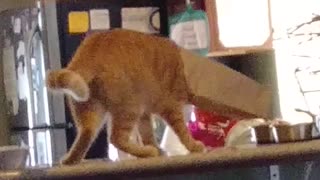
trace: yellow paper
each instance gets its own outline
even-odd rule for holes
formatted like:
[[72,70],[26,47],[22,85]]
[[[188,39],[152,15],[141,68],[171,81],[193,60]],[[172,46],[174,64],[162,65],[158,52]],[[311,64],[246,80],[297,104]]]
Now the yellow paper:
[[89,17],[88,12],[82,11],[79,11],[75,12],[70,12],[68,16],[69,33],[84,33],[88,31],[89,27]]

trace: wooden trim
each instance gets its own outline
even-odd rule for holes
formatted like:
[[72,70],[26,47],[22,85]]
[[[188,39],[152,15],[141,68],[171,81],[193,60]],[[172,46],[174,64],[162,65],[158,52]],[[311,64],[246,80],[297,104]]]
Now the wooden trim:
[[205,0],[204,3],[206,12],[208,17],[209,25],[210,33],[209,31],[210,39],[210,52],[216,51],[221,49],[222,45],[218,37],[220,36],[218,25],[217,11],[216,6],[216,1],[214,0]]
[[270,51],[274,51],[274,49],[272,48],[256,47],[258,48],[249,47],[251,48],[235,48],[227,50],[211,51],[213,52],[208,53],[207,57],[215,57],[230,56],[234,56],[250,54],[261,53]]

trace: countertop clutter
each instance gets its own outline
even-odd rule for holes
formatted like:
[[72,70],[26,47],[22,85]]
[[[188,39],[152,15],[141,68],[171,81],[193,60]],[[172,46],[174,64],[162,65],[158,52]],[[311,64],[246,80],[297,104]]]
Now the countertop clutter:
[[133,160],[127,160],[115,162],[92,161],[73,166],[59,166],[51,168],[35,169],[27,169],[19,171],[5,172],[0,173],[0,179],[4,179],[8,180],[13,179],[86,179],[91,177],[97,179],[114,179],[152,177],[171,174],[190,173],[204,171],[212,171],[223,168],[233,168],[259,166],[266,166],[276,164],[282,164],[299,162],[320,159],[320,140],[312,140],[303,142],[271,145],[264,145],[252,148],[248,147],[239,147],[219,148],[206,153],[196,154],[192,154],[184,156],[163,157]]

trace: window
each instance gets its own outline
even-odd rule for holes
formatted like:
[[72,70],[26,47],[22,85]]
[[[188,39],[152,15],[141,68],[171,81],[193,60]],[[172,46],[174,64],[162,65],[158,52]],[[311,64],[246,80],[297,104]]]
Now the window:
[[241,49],[252,48],[271,48],[272,46],[271,25],[269,9],[269,0],[206,0],[205,3],[207,13],[210,25],[211,37],[211,50],[215,51],[236,49],[243,48]]

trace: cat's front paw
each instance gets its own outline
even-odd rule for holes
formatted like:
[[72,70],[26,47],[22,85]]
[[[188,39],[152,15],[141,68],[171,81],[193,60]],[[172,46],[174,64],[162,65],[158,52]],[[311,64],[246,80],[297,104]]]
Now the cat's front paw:
[[75,159],[72,158],[67,155],[65,156],[60,160],[60,164],[63,165],[73,165],[77,164],[81,162],[81,160]]
[[143,148],[139,150],[139,153],[137,153],[137,157],[143,158],[147,158],[152,157],[160,156],[160,152],[158,148],[155,147],[150,145],[145,145],[147,146],[143,146]]
[[160,156],[160,152],[159,149],[153,146],[148,145],[146,146],[145,147],[145,151],[146,157],[153,157]]
[[190,152],[195,153],[202,152],[206,152],[206,148],[204,144],[202,142],[198,141],[196,141],[190,151]]

